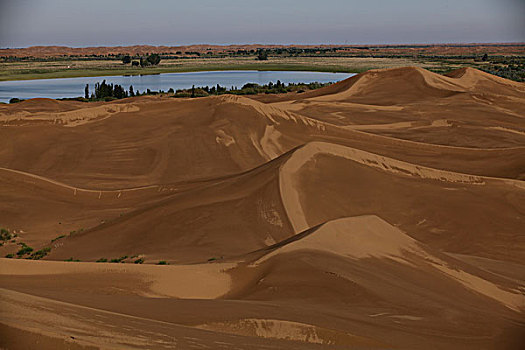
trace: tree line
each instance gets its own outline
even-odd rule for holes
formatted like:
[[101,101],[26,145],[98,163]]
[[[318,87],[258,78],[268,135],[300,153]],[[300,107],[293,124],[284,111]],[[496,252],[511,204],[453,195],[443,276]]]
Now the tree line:
[[94,92],[90,93],[89,84],[86,84],[84,91],[84,99],[92,101],[103,100],[120,99],[135,96],[140,93],[139,91],[135,92],[133,87],[134,86],[130,85],[129,89],[124,89],[121,85],[117,84],[107,84],[105,80],[100,83],[96,83],[94,87]]
[[317,82],[307,83],[294,83],[284,84],[279,79],[276,83],[270,82],[267,84],[260,85],[255,83],[247,83],[239,89],[239,88],[233,86],[229,89],[218,84],[210,88],[209,86],[199,87],[194,86],[190,89],[180,89],[175,92],[174,97],[203,97],[213,95],[220,95],[224,94],[241,95],[270,94],[274,94],[294,92],[299,93],[324,87],[333,83],[321,83]]
[[139,60],[132,60],[132,58],[130,55],[126,55],[122,57],[122,60],[123,64],[130,64],[130,62],[132,66],[137,66],[144,67],[148,66],[157,65],[161,62],[161,57],[157,54],[151,54],[146,57],[140,57]]
[[171,88],[166,92],[162,90],[156,91],[146,90],[141,93],[139,90],[135,91],[132,85],[127,89],[118,84],[109,84],[104,80],[100,83],[96,83],[94,87],[94,91],[90,93],[90,87],[87,83],[84,90],[84,101],[106,101],[144,95],[170,94],[174,97],[189,97],[191,98],[215,95],[232,94],[237,95],[273,94],[293,92],[301,93],[310,90],[316,89],[330,85],[331,83],[320,83],[316,82],[310,83],[292,83],[288,84],[282,83],[279,79],[276,83],[270,82],[267,84],[261,85],[254,83],[248,83],[240,88],[233,86],[229,89],[219,84],[211,87],[207,86],[197,87],[193,84],[192,88],[175,90]]

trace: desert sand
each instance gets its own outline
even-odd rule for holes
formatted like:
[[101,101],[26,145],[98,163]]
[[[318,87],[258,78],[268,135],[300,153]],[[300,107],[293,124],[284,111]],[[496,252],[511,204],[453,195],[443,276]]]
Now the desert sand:
[[[18,236],[0,246],[0,256],[14,253],[14,258],[0,258],[0,348],[21,349],[523,349],[525,339],[525,85],[471,69],[461,69],[444,77],[418,67],[368,71],[328,87],[310,92],[246,97],[228,95],[191,99],[151,96],[96,103],[34,99],[11,105],[0,105],[0,225]],[[16,258],[22,241],[36,250],[50,248],[49,254],[40,260]]]

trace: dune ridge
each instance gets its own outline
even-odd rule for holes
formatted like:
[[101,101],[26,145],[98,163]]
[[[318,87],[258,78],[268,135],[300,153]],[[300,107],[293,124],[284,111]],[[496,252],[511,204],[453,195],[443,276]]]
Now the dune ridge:
[[435,256],[430,250],[387,222],[376,216],[372,216],[351,217],[334,220],[321,225],[300,239],[291,242],[270,252],[254,262],[251,266],[257,266],[279,255],[300,251],[320,251],[354,259],[377,258],[385,258],[393,260],[399,263],[415,266],[420,265],[424,261],[443,273],[476,292],[498,301],[514,311],[523,312],[525,308],[525,296],[519,290],[507,291],[490,282],[479,277],[455,268],[453,264]]

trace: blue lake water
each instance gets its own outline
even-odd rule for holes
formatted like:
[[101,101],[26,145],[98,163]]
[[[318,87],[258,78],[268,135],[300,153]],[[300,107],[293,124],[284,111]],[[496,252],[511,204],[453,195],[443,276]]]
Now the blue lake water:
[[135,91],[143,92],[147,89],[154,91],[162,90],[191,88],[193,86],[213,86],[219,84],[228,88],[235,87],[239,88],[248,83],[265,84],[279,80],[284,83],[307,83],[316,82],[325,83],[343,80],[355,74],[349,73],[337,73],[290,71],[206,71],[202,72],[174,73],[167,73],[151,75],[88,77],[55,79],[47,79],[0,82],[0,102],[7,102],[14,97],[25,99],[40,97],[53,98],[75,97],[84,96],[84,88],[87,83],[90,87],[90,92],[93,92],[95,83],[104,81],[121,85],[126,89],[132,84]]

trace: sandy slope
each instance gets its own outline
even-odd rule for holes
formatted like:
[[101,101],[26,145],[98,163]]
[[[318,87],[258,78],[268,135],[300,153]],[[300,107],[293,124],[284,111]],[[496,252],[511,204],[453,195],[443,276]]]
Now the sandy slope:
[[[411,67],[367,72],[337,84],[314,92],[273,97],[224,96],[195,99],[144,97],[94,104],[37,99],[0,107],[0,224],[18,236],[0,247],[1,256],[18,251],[20,241],[37,249],[52,248],[44,260],[0,259],[1,302],[0,317],[1,346],[11,349],[45,348],[297,348],[502,349],[519,349],[524,343],[525,282],[523,274],[525,254],[525,172],[524,85],[466,68],[444,76]],[[94,263],[98,260],[122,258],[124,263]],[[163,259],[170,266],[154,266]],[[63,262],[70,257],[81,262]]]
[[[525,92],[524,84],[510,81],[468,68],[456,71],[447,76],[443,76],[414,67],[386,70],[374,70],[358,75],[329,87],[297,96],[290,96],[288,101],[277,101],[275,105],[321,120],[344,126],[360,126],[374,133],[433,144],[479,148],[523,147],[523,135],[519,136],[524,130],[523,118],[525,114],[523,99]],[[494,129],[488,131],[495,124],[505,128],[496,133]],[[391,124],[390,128],[379,129],[373,126]]]

